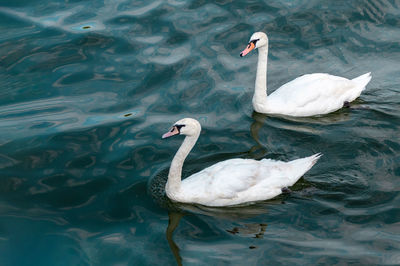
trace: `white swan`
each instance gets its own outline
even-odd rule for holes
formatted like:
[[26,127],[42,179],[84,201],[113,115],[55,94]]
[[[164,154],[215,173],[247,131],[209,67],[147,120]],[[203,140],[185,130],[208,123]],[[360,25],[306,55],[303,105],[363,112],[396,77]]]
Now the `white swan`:
[[268,48],[268,38],[266,34],[262,32],[256,32],[251,37],[248,46],[240,53],[240,57],[244,56],[254,49],[259,49],[257,72],[255,86],[255,91],[252,102],[254,110],[260,113],[273,114],[280,114],[290,116],[310,116],[331,113],[341,108],[357,98],[365,88],[371,78],[371,73],[367,73],[351,80],[345,78],[322,73],[307,74],[297,78],[285,84],[271,94],[267,98],[267,70]]
[[313,166],[321,155],[317,154],[288,162],[276,161],[268,159],[257,160],[236,158],[220,162],[190,176],[182,181],[181,179],[182,167],[185,159],[195,144],[200,134],[201,128],[200,124],[197,120],[190,118],[185,118],[176,122],[169,132],[165,133],[161,138],[165,138],[177,135],[186,135],[185,139],[173,159],[169,171],[168,178],[165,189],[168,197],[174,201],[186,203],[195,203],[208,206],[225,206],[236,205],[251,202],[270,199],[282,193],[282,189],[286,187],[291,186],[306,172]]

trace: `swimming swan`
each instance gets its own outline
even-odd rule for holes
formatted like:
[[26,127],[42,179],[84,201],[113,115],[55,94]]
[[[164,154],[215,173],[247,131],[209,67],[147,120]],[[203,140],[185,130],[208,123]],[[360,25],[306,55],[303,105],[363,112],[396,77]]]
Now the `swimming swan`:
[[172,126],[171,130],[164,134],[161,138],[167,138],[176,135],[184,135],[186,136],[182,144],[172,160],[165,189],[167,195],[171,200],[184,203],[194,203],[209,206],[228,206],[270,199],[282,193],[282,189],[291,186],[297,182],[300,177],[312,167],[322,154],[316,154],[309,157],[299,159],[288,162],[276,161],[269,159],[263,159],[259,161],[252,159],[241,159],[239,158],[226,160],[215,164],[202,170],[188,177],[182,181],[181,179],[182,167],[185,159],[195,144],[200,134],[201,128],[200,124],[197,120],[190,118],[185,118],[178,121]]
[[283,85],[267,97],[267,70],[268,48],[268,38],[266,34],[262,32],[256,32],[251,37],[246,49],[240,53],[241,58],[254,49],[259,49],[258,62],[255,86],[255,91],[252,102],[254,110],[260,113],[271,114],[277,114],[302,117],[325,114],[336,111],[357,98],[365,88],[371,79],[371,72],[367,73],[351,80],[345,78],[322,73],[307,74],[297,78]]

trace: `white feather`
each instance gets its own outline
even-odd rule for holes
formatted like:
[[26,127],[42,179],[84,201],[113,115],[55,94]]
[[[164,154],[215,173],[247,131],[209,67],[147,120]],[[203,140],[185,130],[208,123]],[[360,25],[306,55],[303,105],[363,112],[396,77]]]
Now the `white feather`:
[[[268,39],[267,34],[260,32],[252,34],[250,41],[257,40],[255,46],[259,51],[258,65],[257,70],[255,88],[255,92],[253,98],[253,107],[255,111],[268,114],[279,114],[291,116],[309,116],[325,114],[336,111],[343,107],[344,103],[354,101],[362,92],[371,79],[371,73],[367,73],[351,80],[345,78],[322,73],[307,74],[297,78],[283,85],[271,94],[267,96],[267,79]],[[245,55],[251,50],[247,49],[241,53]]]
[[[197,140],[200,129],[197,120],[186,118],[175,123],[185,125],[181,130],[181,134],[187,135],[186,139],[175,156],[171,166],[166,189],[167,196],[171,199],[175,201],[187,203],[195,203],[210,206],[229,206],[270,199],[282,193],[282,188],[292,186],[299,179],[314,165],[321,155],[317,154],[307,157],[287,162],[277,161],[269,159],[263,159],[259,161],[251,159],[232,159],[220,162],[190,176],[182,181],[180,175],[183,162],[186,157]],[[192,128],[198,128],[198,133],[193,133]]]

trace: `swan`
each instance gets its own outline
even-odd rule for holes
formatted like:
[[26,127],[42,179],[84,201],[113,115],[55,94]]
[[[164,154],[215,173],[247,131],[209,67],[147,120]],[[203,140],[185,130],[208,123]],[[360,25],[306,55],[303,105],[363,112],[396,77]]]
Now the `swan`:
[[262,32],[256,32],[251,37],[247,46],[240,54],[241,58],[254,49],[258,49],[258,61],[254,95],[252,101],[254,110],[259,113],[272,114],[278,114],[290,116],[302,117],[325,114],[336,111],[344,106],[348,107],[350,102],[354,100],[359,96],[371,79],[371,72],[367,73],[351,80],[341,77],[323,73],[306,74],[295,79],[283,85],[267,97],[267,70],[268,48],[268,38],[266,34]]
[[317,161],[321,155],[320,153],[304,158],[298,159],[288,162],[276,161],[269,159],[256,160],[252,159],[243,159],[239,158],[226,160],[215,164],[200,171],[188,177],[182,181],[181,179],[182,167],[185,159],[195,144],[200,134],[201,126],[197,120],[190,118],[185,118],[176,122],[169,131],[162,136],[162,139],[177,135],[186,135],[185,139],[172,160],[165,189],[167,197],[176,202],[198,204],[214,207],[238,205],[258,201],[270,199],[282,193],[288,187],[296,183],[300,177],[312,167]]

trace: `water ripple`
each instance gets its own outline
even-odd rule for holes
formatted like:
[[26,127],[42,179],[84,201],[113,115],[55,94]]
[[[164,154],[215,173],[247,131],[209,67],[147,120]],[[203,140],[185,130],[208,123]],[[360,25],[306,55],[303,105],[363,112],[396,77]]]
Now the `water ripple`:
[[[398,187],[400,141],[398,135],[400,124],[399,71],[400,47],[397,39],[400,9],[397,2],[388,0],[326,1],[195,1],[120,1],[56,1],[6,2],[0,8],[0,80],[0,203],[1,207],[0,244],[3,251],[1,265],[53,264],[61,253],[66,265],[128,264],[244,264],[298,265],[307,264],[399,264],[398,243],[399,192]],[[161,139],[161,135],[176,121],[184,117],[194,117],[201,122],[203,130],[198,142],[185,163],[184,172],[186,176],[219,161],[236,157],[257,159],[266,158],[289,160],[321,152],[325,155],[292,189],[293,193],[247,207],[217,209],[171,203],[165,196],[164,189],[169,165],[183,138]],[[237,55],[246,45],[252,32],[262,30],[269,34],[268,91],[272,92],[286,82],[305,73],[324,72],[351,78],[372,70],[373,79],[353,106],[322,117],[296,118],[263,115],[253,112],[251,104],[257,61],[256,52],[242,59]]]

